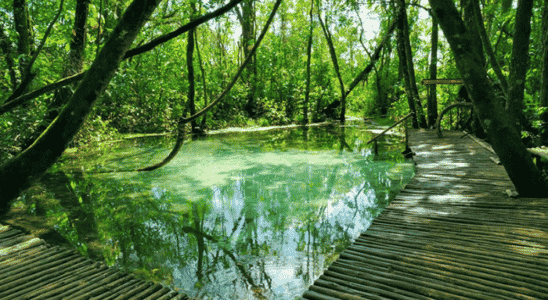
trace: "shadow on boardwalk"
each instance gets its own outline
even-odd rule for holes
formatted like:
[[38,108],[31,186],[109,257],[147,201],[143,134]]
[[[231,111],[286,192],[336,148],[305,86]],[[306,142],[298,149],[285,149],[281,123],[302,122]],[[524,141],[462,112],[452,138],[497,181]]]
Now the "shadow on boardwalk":
[[416,153],[417,172],[415,177],[372,224],[324,273],[302,296],[309,299],[548,299],[548,199],[510,198],[504,191],[514,189],[503,167],[494,163],[490,158],[495,155],[483,148],[469,137],[462,137],[462,132],[444,132],[444,138],[438,138],[434,131],[415,130],[410,133],[410,146]]

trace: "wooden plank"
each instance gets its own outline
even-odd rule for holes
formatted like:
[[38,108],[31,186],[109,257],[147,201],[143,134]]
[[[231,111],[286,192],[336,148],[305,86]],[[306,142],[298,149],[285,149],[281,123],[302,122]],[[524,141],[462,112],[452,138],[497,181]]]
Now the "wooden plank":
[[52,247],[42,240],[30,235],[25,235],[20,231],[7,226],[0,225],[0,299],[7,299],[99,299],[103,300],[112,299],[189,299],[186,295],[177,292],[165,287],[128,276],[120,271],[111,270],[102,263],[94,262],[87,258],[83,258],[76,250],[56,246]]
[[463,79],[424,79],[420,81],[422,85],[429,85],[448,84],[457,84],[461,85],[465,83],[464,82]]
[[[548,291],[548,233],[546,222],[548,215],[548,199],[510,198],[505,194],[506,190],[513,190],[513,186],[502,166],[493,163],[491,159],[495,155],[484,142],[465,136],[460,132],[446,132],[445,138],[438,138],[432,130],[412,130],[409,138],[411,147],[417,154],[415,158],[417,174],[366,231],[347,248],[310,289],[318,295],[325,295],[329,292],[360,291],[392,299],[419,299],[423,297],[439,299],[546,299]],[[382,289],[375,293],[371,288]],[[411,292],[416,295],[404,294]]]

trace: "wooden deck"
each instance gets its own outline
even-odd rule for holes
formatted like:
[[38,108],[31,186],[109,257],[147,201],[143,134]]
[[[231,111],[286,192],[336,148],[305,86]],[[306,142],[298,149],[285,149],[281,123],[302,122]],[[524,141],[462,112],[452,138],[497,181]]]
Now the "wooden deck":
[[32,236],[23,234],[20,230],[0,225],[0,299],[42,299],[46,300],[63,299],[96,299],[100,300],[145,299],[149,300],[189,299],[185,296],[160,285],[144,281],[118,271],[110,269],[102,263],[94,262],[87,258],[82,257],[77,251],[58,246],[54,247],[47,245],[45,241]]
[[302,296],[308,299],[534,299],[548,299],[548,199],[510,198],[504,191],[514,189],[503,167],[494,163],[490,158],[496,156],[460,132],[444,132],[444,138],[438,138],[434,131],[413,130],[410,135],[410,146],[416,153],[417,172],[415,177],[372,224],[324,273]]

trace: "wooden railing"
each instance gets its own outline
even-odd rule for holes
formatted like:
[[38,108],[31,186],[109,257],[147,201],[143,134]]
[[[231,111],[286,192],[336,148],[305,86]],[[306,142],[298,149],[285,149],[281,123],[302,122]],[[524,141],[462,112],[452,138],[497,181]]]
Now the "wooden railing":
[[[367,144],[370,144],[371,142],[375,142],[374,147],[374,151],[376,156],[378,153],[378,147],[377,140],[387,132],[391,129],[397,126],[408,119],[409,118],[414,115],[414,113],[410,113],[400,120],[376,136],[367,142]],[[408,146],[408,128],[407,123],[406,121],[405,132],[405,144],[407,150]]]

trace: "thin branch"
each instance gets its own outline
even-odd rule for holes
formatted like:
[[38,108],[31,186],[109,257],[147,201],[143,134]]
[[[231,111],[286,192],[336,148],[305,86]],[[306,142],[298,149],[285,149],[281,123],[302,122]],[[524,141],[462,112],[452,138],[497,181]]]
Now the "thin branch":
[[357,85],[360,81],[364,80],[374,67],[376,61],[377,61],[384,46],[386,44],[394,30],[399,19],[399,16],[396,16],[395,20],[391,24],[382,42],[377,47],[375,51],[372,56],[370,64],[359,74],[349,86],[347,92],[346,90],[346,95],[350,94],[350,93]]
[[180,150],[184,141],[184,125],[198,118],[206,113],[223,99],[235,84],[246,66],[251,60],[264,37],[270,25],[273,20],[277,10],[283,0],[277,0],[269,17],[261,33],[256,42],[237,72],[233,79],[220,95],[217,97],[218,98],[199,112],[185,119],[183,115],[178,122],[178,137],[175,146],[168,156],[161,162],[151,166],[139,169],[136,171],[151,171],[159,168],[170,162],[177,154]]
[[[218,9],[184,25],[178,29],[172,32],[157,38],[146,44],[137,48],[129,50],[125,53],[124,60],[136,55],[138,55],[151,50],[157,46],[170,40],[212,19],[225,13],[244,0],[233,0],[226,5]],[[16,98],[0,107],[0,115],[31,99],[35,98],[45,93],[67,85],[82,79],[84,77],[85,71],[71,77],[62,79],[56,83],[44,87],[40,89]]]
[[124,59],[146,52],[151,50],[157,46],[170,40],[196,27],[201,24],[206,22],[229,11],[243,0],[232,0],[226,5],[210,13],[196,19],[182,26],[174,31],[159,37],[144,45],[130,50],[125,53]]
[[33,56],[27,65],[24,71],[24,78],[21,84],[7,100],[6,99],[7,104],[14,99],[23,93],[36,75],[31,73],[31,70],[33,65],[41,51],[50,33],[53,26],[59,17],[63,8],[64,0],[61,0],[60,6],[58,11],[51,23],[49,25],[45,33],[39,46],[35,52]]

